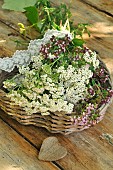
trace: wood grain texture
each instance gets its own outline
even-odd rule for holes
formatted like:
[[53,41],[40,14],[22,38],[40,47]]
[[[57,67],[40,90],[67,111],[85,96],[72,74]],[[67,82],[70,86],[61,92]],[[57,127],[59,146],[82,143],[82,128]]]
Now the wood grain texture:
[[93,170],[97,170],[97,168],[101,168],[98,170],[102,170],[106,169],[112,170],[113,168],[113,146],[108,143],[108,141],[102,138],[102,134],[104,133],[108,133],[113,135],[113,126],[112,121],[113,117],[112,113],[113,103],[108,110],[108,111],[105,116],[103,121],[102,121],[97,125],[85,131],[78,133],[74,133],[70,135],[66,136],[65,136],[58,134],[50,134],[49,132],[42,128],[38,128],[31,126],[25,126],[21,125],[14,120],[9,118],[5,114],[1,112],[0,116],[10,125],[18,132],[28,140],[39,150],[42,143],[45,138],[51,136],[56,136],[62,145],[65,146],[68,152],[68,155],[62,159],[56,162],[64,169],[68,170],[72,169],[74,170],[76,166],[77,170],[81,169],[86,170],[86,169],[90,170],[90,168]]
[[[109,134],[113,135],[113,102],[107,111],[103,120],[98,124],[94,127],[79,133],[74,133],[70,135],[66,136],[59,134],[51,134],[46,130],[42,128],[38,128],[33,126],[24,126],[18,123],[5,114],[4,112],[0,110],[0,116],[7,124],[7,129],[6,138],[8,141],[8,138],[13,138],[14,142],[11,147],[17,146],[19,141],[20,150],[17,151],[21,153],[24,159],[23,153],[25,152],[26,158],[30,159],[27,157],[27,150],[31,155],[35,155],[33,158],[36,157],[36,148],[39,151],[43,141],[46,137],[53,136],[57,137],[61,144],[66,148],[68,152],[67,156],[60,160],[55,163],[64,170],[113,170],[113,146],[109,142],[109,141],[103,138],[103,134]],[[86,45],[92,49],[97,51],[102,59],[103,59],[107,66],[110,71],[112,78],[113,76],[113,19],[112,15],[108,15],[86,3],[85,2],[92,3],[99,8],[99,4],[103,2],[107,2],[107,5],[103,6],[104,10],[111,7],[110,3],[112,3],[112,0],[105,1],[100,0],[96,1],[84,0],[84,2],[77,0],[71,5],[71,10],[73,14],[73,19],[75,24],[80,23],[78,22],[91,23],[92,25],[91,29],[90,27],[91,35],[90,39],[86,34],[84,37],[86,40]],[[0,10],[0,19],[6,21],[0,23],[0,34],[1,40],[7,40],[8,45],[2,42],[2,49],[4,49],[4,56],[8,56],[5,54],[12,54],[16,49],[15,45],[11,41],[7,34],[11,33],[16,31],[18,34],[17,21],[27,23],[24,15],[20,15],[20,13],[16,13],[16,15],[12,15],[16,12],[12,12]],[[6,149],[5,143],[3,146],[3,141],[5,141],[5,137],[2,135],[3,140],[2,141],[2,153],[5,147],[7,154],[10,153],[10,157],[12,157],[14,153]],[[14,139],[12,136],[12,128],[16,131],[14,133],[16,137]],[[62,0],[62,2],[69,4],[69,0]],[[31,151],[33,147],[35,151],[29,152],[28,146],[29,145]],[[25,150],[24,152],[23,146],[23,141],[28,144],[24,145]],[[7,22],[12,23],[12,27],[8,26]],[[2,56],[3,50],[0,50],[0,56]],[[14,160],[18,162],[18,156]],[[4,163],[3,157],[0,161]],[[7,163],[10,165],[12,159]],[[51,1],[58,4],[58,1]],[[37,36],[34,32],[32,36]],[[0,125],[3,128],[5,126],[2,122],[3,125]],[[8,161],[8,156],[4,159]],[[13,127],[9,129],[8,125]],[[8,143],[11,145],[11,139]],[[22,136],[18,138],[18,134]],[[20,169],[21,167],[16,166]],[[16,36],[13,37],[16,38]],[[1,49],[1,43],[0,46]]]
[[59,170],[59,168],[58,168],[51,163],[39,161],[37,156],[38,154],[36,149],[27,142],[26,142],[24,138],[23,138],[13,130],[0,119],[0,169],[3,170],[9,170],[7,169],[14,170],[12,169],[19,170]]
[[0,57],[11,57],[14,53],[16,50],[21,49],[26,49],[26,46],[25,45],[17,46],[17,43],[15,42],[16,40],[19,41],[24,42],[26,41],[22,39],[19,35],[19,33],[18,33],[14,30],[6,25],[4,23],[0,22]]
[[41,146],[38,158],[41,160],[48,161],[55,161],[61,159],[67,155],[67,151],[66,148],[61,145],[56,137],[52,136],[51,137],[47,137],[43,142]]
[[[8,26],[17,32],[19,31],[18,23],[22,23],[26,26],[30,25],[29,24],[29,22],[28,22],[26,17],[25,14],[24,14],[20,12],[16,12],[8,10],[6,10],[2,9],[3,0],[0,0],[0,21]],[[38,34],[37,33],[33,27],[30,32],[32,33],[28,35],[29,39],[33,39],[37,37]]]
[[81,2],[83,2],[98,10],[107,14],[108,15],[113,16],[113,1],[111,0],[106,0],[108,1],[104,0],[92,0],[94,1],[90,0],[81,0]]

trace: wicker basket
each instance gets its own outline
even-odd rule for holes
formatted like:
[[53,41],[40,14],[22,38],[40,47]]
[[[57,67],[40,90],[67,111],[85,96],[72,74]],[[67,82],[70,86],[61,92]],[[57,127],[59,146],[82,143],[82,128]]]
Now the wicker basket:
[[[17,73],[17,71],[16,69],[10,73],[3,71],[2,72],[0,75],[0,105],[3,111],[4,109],[5,113],[11,116],[15,119],[20,123],[26,125],[34,125],[39,127],[43,127],[50,131],[52,133],[57,133],[68,134],[74,132],[81,131],[90,127],[95,124],[96,124],[102,120],[106,111],[107,107],[108,107],[110,102],[106,104],[101,105],[99,109],[96,111],[98,112],[100,116],[98,121],[94,122],[92,123],[94,124],[89,124],[85,125],[80,123],[79,121],[75,123],[75,120],[73,119],[73,115],[76,113],[68,114],[61,112],[56,112],[46,116],[42,116],[40,113],[36,113],[31,115],[27,115],[24,110],[17,105],[12,105],[12,101],[7,97],[6,98],[6,94],[3,89],[2,86],[3,81],[10,77],[11,77]],[[104,63],[101,60],[101,64],[105,69],[107,74],[109,75],[109,74],[109,72],[106,67]],[[111,81],[110,76],[109,77],[109,81],[107,85],[109,87],[112,89]]]

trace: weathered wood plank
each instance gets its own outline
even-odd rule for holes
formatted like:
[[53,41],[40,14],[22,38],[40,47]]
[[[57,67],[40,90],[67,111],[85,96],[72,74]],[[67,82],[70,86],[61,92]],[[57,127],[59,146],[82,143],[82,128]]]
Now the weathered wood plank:
[[14,30],[6,25],[0,22],[0,57],[11,57],[17,49],[26,49],[26,45],[20,44],[20,46],[17,46],[16,40],[17,41],[19,41],[23,43],[26,43],[25,40],[20,37],[19,33]]
[[[39,149],[43,140],[47,137],[50,136],[55,136],[58,138],[62,145],[66,147],[68,151],[68,155],[64,158],[56,162],[65,169],[68,170],[76,168],[78,170],[82,169],[85,170],[87,169],[98,170],[96,169],[103,170],[107,169],[112,170],[113,168],[113,146],[112,146],[104,139],[102,139],[102,134],[104,133],[108,133],[113,135],[113,126],[112,122],[113,118],[112,112],[108,109],[108,111],[105,116],[104,120],[94,127],[85,131],[78,133],[74,133],[67,136],[64,136],[60,134],[51,134],[44,129],[35,127],[33,126],[25,126],[21,125],[14,120],[9,118],[6,114],[1,111],[1,112],[0,116],[17,131],[20,133],[34,145],[35,145],[39,151]],[[112,107],[113,109],[113,104]]]
[[[5,121],[13,128],[19,133],[23,136],[24,136],[24,138],[30,141],[37,149],[38,150],[39,150],[42,143],[45,138],[49,136],[54,136],[58,137],[59,140],[63,146],[67,147],[67,145],[69,145],[68,141],[71,145],[71,141],[67,140],[66,139],[64,136],[57,134],[55,135],[50,133],[46,130],[42,128],[38,128],[33,126],[25,126],[21,125],[17,122],[9,117],[4,113],[0,110],[0,118],[1,116],[4,121]],[[68,170],[72,170],[70,169],[74,170],[75,167],[78,170],[87,170],[87,168],[83,165],[82,164],[81,159],[80,161],[77,157],[76,159],[76,156],[74,152],[71,153],[71,149],[73,148],[73,144],[70,149],[70,145],[69,147],[67,151],[68,151],[68,155],[66,157],[59,161],[57,161],[57,165],[58,163],[63,169]],[[67,141],[65,144],[65,140]],[[66,146],[65,145],[66,143]]]
[[49,162],[45,162],[41,161],[38,160],[38,153],[36,149],[27,142],[18,134],[7,125],[0,119],[0,169],[3,170],[9,169],[12,170],[49,170],[60,170],[60,169],[56,167],[56,166]]
[[106,0],[108,1],[104,0],[92,0],[94,1],[90,0],[81,0],[81,2],[83,2],[89,5],[98,10],[106,13],[107,15],[112,16],[113,16],[113,1],[111,0]]
[[[29,24],[29,22],[28,22],[26,17],[24,13],[20,12],[16,12],[8,10],[2,9],[3,0],[0,0],[0,21],[4,23],[15,30],[15,31],[19,31],[18,23],[22,23],[26,26],[30,25]],[[36,38],[38,34],[37,33],[34,28],[31,28],[30,31],[32,34],[29,34],[29,38],[32,39]]]
[[[95,127],[79,133],[75,133],[67,136],[63,136],[59,134],[51,134],[44,129],[31,126],[23,126],[18,123],[14,120],[10,119],[6,114],[0,111],[0,116],[11,126],[19,133],[32,143],[39,151],[42,142],[46,137],[51,136],[57,136],[62,145],[66,147],[68,151],[68,155],[57,163],[66,170],[93,170],[113,170],[113,146],[108,143],[108,141],[102,138],[102,133],[108,133],[113,135],[113,117],[112,113],[113,107],[113,103],[108,110],[103,121],[97,125]],[[93,28],[90,28],[92,36],[89,38],[85,36],[87,43],[86,45],[92,49],[97,51],[101,57],[106,62],[109,69],[112,74],[113,72],[113,66],[112,68],[113,62],[112,54],[113,38],[113,18],[108,16],[101,12],[89,6],[84,4],[78,0],[74,1],[71,8],[73,14],[73,18],[75,23],[82,22],[91,23]],[[17,21],[15,19],[12,21],[9,16],[2,11],[2,16],[6,21],[14,23],[11,25],[16,25]],[[68,0],[61,1],[68,3]],[[13,14],[8,11],[7,13]],[[21,21],[20,15],[19,22]],[[10,51],[14,49],[13,47]],[[59,2],[54,2],[57,3]]]

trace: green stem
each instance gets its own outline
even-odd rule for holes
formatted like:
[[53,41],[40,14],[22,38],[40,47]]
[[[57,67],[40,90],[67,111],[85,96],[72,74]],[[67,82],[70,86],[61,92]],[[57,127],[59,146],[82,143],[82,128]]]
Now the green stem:
[[56,59],[53,63],[50,64],[51,68],[52,68],[55,63],[62,58],[63,58],[63,55],[60,56],[60,57]]
[[47,7],[43,8],[45,9],[45,11],[47,14],[49,22],[51,22],[51,19],[49,11]]

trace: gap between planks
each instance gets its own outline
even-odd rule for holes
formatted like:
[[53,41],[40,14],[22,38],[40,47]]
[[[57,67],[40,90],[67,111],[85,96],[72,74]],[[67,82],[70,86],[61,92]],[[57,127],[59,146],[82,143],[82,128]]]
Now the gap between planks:
[[[34,144],[26,137],[20,132],[15,128],[13,127],[15,126],[13,126],[7,121],[0,116],[0,119],[6,124],[20,136],[33,147],[38,151],[39,154],[39,150],[41,150],[35,146],[37,145]],[[60,165],[56,162],[54,161],[49,162],[51,163],[57,167],[58,169],[59,170],[63,170],[65,169],[60,166],[62,165]],[[38,154],[37,155],[37,160],[38,158]],[[1,109],[0,112],[2,111]]]
[[27,39],[30,40],[32,39],[30,37],[26,35],[26,37],[23,37],[25,36],[19,33],[19,29],[18,29],[12,24],[8,21],[5,22],[5,21],[0,18],[0,22],[5,25],[9,27],[15,31],[17,32],[17,34],[25,40]]
[[86,2],[86,0],[80,0],[81,3],[82,1],[82,3],[91,7],[97,10],[98,11],[103,13],[109,16],[109,17],[113,17],[113,14],[112,14],[109,12],[98,7],[89,2]]
[[[38,170],[62,170],[57,167],[57,166],[50,162],[45,162],[38,160],[37,151],[34,147],[31,147],[29,143],[26,141],[11,128],[3,121],[0,118],[0,127],[1,125],[0,132],[1,139],[0,142],[0,150],[3,152],[0,152],[0,158],[1,156],[0,163],[0,168],[1,170],[5,170],[5,168],[9,168],[9,166],[11,170],[15,167],[15,170],[18,168],[20,169],[18,170]],[[10,134],[9,132],[10,130]],[[4,169],[1,169],[2,168]]]

